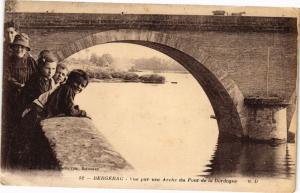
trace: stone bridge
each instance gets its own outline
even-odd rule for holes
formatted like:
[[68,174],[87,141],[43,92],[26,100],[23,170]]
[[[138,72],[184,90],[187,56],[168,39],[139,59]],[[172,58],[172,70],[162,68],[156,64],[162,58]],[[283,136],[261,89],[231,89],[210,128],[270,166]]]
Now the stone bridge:
[[169,15],[111,14],[85,14],[45,13],[11,13],[6,15],[6,20],[13,20],[20,24],[21,31],[30,35],[31,39],[32,54],[36,56],[42,49],[54,50],[60,61],[82,50],[96,45],[115,42],[136,44],[151,48],[169,56],[186,68],[194,77],[207,95],[215,113],[220,133],[259,140],[286,140],[288,128],[290,127],[291,118],[295,112],[296,100],[297,60],[297,18],[256,17],[240,16],[209,16],[199,15],[195,16]]

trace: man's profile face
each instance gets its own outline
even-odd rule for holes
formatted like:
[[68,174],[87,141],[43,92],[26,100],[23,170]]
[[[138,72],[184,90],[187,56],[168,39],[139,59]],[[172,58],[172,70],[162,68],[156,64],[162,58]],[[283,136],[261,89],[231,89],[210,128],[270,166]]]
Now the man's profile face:
[[5,41],[6,39],[9,43],[13,43],[14,37],[15,39],[15,35],[17,35],[17,33],[14,27],[9,27],[6,29],[5,36]]

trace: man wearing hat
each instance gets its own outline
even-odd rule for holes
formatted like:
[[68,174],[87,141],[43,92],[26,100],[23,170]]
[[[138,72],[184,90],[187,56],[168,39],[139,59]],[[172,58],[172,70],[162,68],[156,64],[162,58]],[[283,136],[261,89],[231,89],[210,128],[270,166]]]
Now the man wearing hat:
[[11,48],[12,52],[8,59],[7,64],[4,64],[3,83],[3,118],[3,126],[5,129],[4,137],[8,137],[6,144],[10,146],[14,144],[9,144],[11,140],[16,134],[16,124],[18,124],[21,104],[20,97],[21,90],[24,86],[26,81],[30,78],[33,73],[37,72],[37,63],[29,54],[30,48],[29,39],[28,34],[22,33],[16,35],[13,42],[11,44]]
[[12,55],[9,59],[8,67],[9,69],[9,74],[8,81],[13,84],[19,87],[23,87],[25,83],[30,77],[31,75],[37,71],[37,65],[36,61],[32,58],[28,52],[30,51],[29,38],[27,34],[23,33],[16,35],[12,44],[11,45],[12,51]]

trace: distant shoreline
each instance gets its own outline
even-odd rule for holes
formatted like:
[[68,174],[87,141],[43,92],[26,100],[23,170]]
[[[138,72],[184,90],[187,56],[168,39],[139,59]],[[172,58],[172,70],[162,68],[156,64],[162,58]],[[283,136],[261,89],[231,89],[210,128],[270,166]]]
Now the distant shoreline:
[[[169,73],[186,74],[190,74],[189,72],[179,71],[169,71],[167,72],[158,72],[160,73],[149,74],[139,75],[134,72],[121,72],[122,75],[129,74],[134,75],[136,75],[126,79],[125,76],[120,76],[115,77],[111,76],[106,76],[106,78],[102,77],[103,78],[95,78],[95,76],[90,77],[90,82],[107,83],[136,83],[155,84],[163,84],[169,81],[166,81],[164,76],[161,74]],[[169,83],[176,84],[178,83],[176,81],[172,81]],[[140,71],[145,73],[148,71]]]
[[108,79],[104,79],[90,78],[90,80],[89,81],[93,83],[143,83],[148,84],[146,83],[151,84],[163,84],[166,82],[161,82],[149,81],[133,80],[125,80],[117,78]]
[[88,81],[93,82],[97,82],[95,83],[99,82],[104,83],[102,82],[107,83],[118,83],[125,82],[121,79],[104,79],[90,78],[90,80]]
[[108,72],[110,71],[90,72],[88,70],[88,74],[90,78],[91,82],[104,82],[113,83],[130,82],[139,83],[139,82],[143,83],[158,84],[164,84],[165,82],[165,77],[161,75],[155,74],[146,74],[140,75],[136,73],[132,72]]

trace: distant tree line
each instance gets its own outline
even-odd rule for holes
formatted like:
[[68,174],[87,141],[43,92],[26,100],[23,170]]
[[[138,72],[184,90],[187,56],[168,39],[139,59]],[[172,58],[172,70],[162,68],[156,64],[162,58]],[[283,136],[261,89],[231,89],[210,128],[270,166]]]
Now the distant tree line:
[[150,58],[142,58],[136,59],[132,61],[134,65],[133,67],[138,70],[145,70],[164,71],[186,71],[186,70],[183,66],[172,60],[168,60],[156,57],[152,57]]
[[107,67],[111,66],[114,60],[112,56],[109,54],[104,54],[100,56],[94,53],[90,56],[89,61],[89,62],[99,67]]
[[121,69],[125,66],[129,68],[126,70],[133,69],[143,71],[157,71],[161,72],[174,71],[186,72],[186,69],[175,61],[170,59],[170,60],[165,59],[157,57],[145,58],[131,59],[130,62],[132,64],[122,64],[115,62],[115,58],[110,54],[104,53],[106,54],[99,55],[95,53],[94,53],[88,58],[72,58],[72,57],[65,60],[66,63],[72,66],[77,66],[81,68],[87,69],[102,68],[114,70]]

